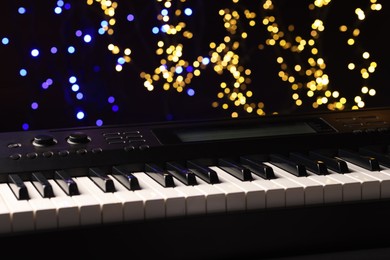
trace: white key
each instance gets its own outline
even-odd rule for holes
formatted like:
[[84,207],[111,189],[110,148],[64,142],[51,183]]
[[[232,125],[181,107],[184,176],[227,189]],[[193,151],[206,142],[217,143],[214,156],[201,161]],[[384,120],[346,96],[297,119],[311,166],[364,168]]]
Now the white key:
[[362,172],[360,173],[365,174],[379,181],[380,183],[380,197],[383,198],[390,198],[390,170],[388,175],[386,172],[387,171],[384,167],[379,171],[370,171],[356,165],[349,165],[349,168],[352,169],[357,172]]
[[123,209],[123,215],[124,221],[142,220],[145,218],[144,213],[144,199],[139,196],[138,196],[136,191],[129,190],[119,182],[113,176],[109,175],[109,176],[113,181],[116,188],[116,192],[114,192],[114,195],[121,201]]
[[192,186],[188,186],[183,183],[180,181],[175,179],[176,187],[175,185],[174,189],[180,192],[185,197],[186,211],[186,215],[202,215],[206,214],[206,195],[194,187],[197,185]]
[[162,186],[143,172],[137,172],[133,173],[138,179],[142,179],[144,183],[161,195],[165,201],[165,207],[166,217],[170,217],[185,216],[186,210],[185,204],[185,200],[184,196],[172,187],[168,187],[166,188]]
[[380,172],[381,172],[387,175],[390,175],[390,168],[385,167],[381,166],[381,168]]
[[49,198],[43,198],[31,182],[27,181],[26,180],[25,185],[29,192],[30,198],[28,201],[32,208],[34,213],[35,222],[35,226],[36,230],[52,229],[57,228],[57,215],[56,208]]
[[225,182],[228,182],[234,184],[245,192],[246,198],[246,209],[248,210],[259,209],[264,209],[266,205],[265,194],[265,190],[249,181],[242,181],[231,175],[227,172],[226,172],[222,169],[221,168],[219,172],[218,170],[218,175],[221,181],[222,178]]
[[289,173],[284,170],[279,168],[276,170],[277,166],[273,166],[274,171],[277,171],[277,174],[296,183],[304,188],[304,201],[305,205],[318,204],[322,204],[324,201],[324,193],[323,186],[316,182],[311,179],[304,176],[299,177],[292,175],[294,174]]
[[341,183],[343,192],[343,200],[344,202],[351,201],[356,201],[361,200],[361,185],[359,181],[348,176],[348,173],[342,174],[333,171],[328,169],[329,175],[328,173],[327,177],[340,183]]
[[27,200],[18,200],[14,194],[6,183],[0,183],[0,193],[4,201],[9,209],[11,216],[12,224],[12,228],[13,232],[33,231],[35,229],[33,209]]
[[80,226],[79,214],[79,210],[78,206],[73,199],[64,192],[53,179],[50,179],[49,182],[52,186],[54,195],[55,196],[50,199],[55,206],[56,207],[58,224],[59,228]]
[[75,202],[78,207],[79,213],[79,217],[80,225],[83,226],[101,224],[102,220],[101,208],[100,204],[94,196],[82,185],[80,183],[76,178],[72,178],[77,185],[80,194],[78,195],[71,196],[72,200]]
[[101,208],[102,220],[103,223],[117,223],[123,221],[123,216],[122,203],[115,197],[113,193],[109,192],[104,192],[91,180],[87,177],[77,177],[79,187],[80,186],[84,186],[97,200],[100,204]]
[[[226,208],[228,212],[239,211],[244,211],[246,207],[245,192],[234,184],[227,182],[223,180],[220,180],[220,183],[217,183],[213,185],[218,188],[225,193],[226,199]],[[211,166],[210,169],[215,170],[219,176],[219,172],[223,172],[220,168],[215,166]]]
[[304,188],[303,186],[284,177],[284,176],[278,173],[283,170],[267,162],[265,162],[265,164],[273,168],[275,176],[278,178],[274,179],[269,180],[281,186],[285,189],[285,193],[286,207],[295,206],[302,206],[305,204],[304,193]]
[[209,214],[226,212],[226,197],[225,192],[224,192],[219,189],[214,185],[206,182],[199,178],[197,178],[198,185],[194,186],[194,188],[198,190],[202,193],[203,193],[206,199],[206,213]]
[[351,163],[347,162],[348,167],[350,171],[350,172],[346,174],[350,177],[355,179],[361,183],[361,188],[362,200],[379,199],[380,197],[380,181],[377,179],[371,177],[361,172],[359,168],[355,168],[357,167]]
[[136,172],[131,174],[137,177],[141,189],[134,192],[138,195],[138,196],[142,198],[143,202],[144,214],[145,219],[149,219],[164,218],[165,216],[165,201],[163,196],[159,193],[149,187],[143,180],[139,178],[138,177],[138,173]]
[[11,233],[12,229],[11,216],[11,214],[4,200],[0,194],[0,234],[7,234]]
[[253,175],[254,181],[253,179],[252,183],[258,186],[262,189],[264,189],[265,193],[266,208],[275,208],[286,207],[285,188],[269,180],[264,179],[254,174]]
[[330,178],[326,175],[319,175],[312,173],[309,170],[307,178],[312,179],[312,180],[317,182],[323,186],[323,189],[324,203],[339,203],[343,201],[343,192],[341,183],[334,180]]

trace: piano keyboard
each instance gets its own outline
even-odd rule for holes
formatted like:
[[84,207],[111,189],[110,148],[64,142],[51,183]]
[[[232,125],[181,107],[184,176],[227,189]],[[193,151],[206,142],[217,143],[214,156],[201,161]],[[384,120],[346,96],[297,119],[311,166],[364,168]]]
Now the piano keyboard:
[[[298,176],[280,167],[274,161],[262,161],[263,166],[274,173],[271,178],[265,178],[245,167],[245,163],[238,163],[233,160],[229,166],[217,164],[204,166],[208,171],[213,172],[218,180],[212,183],[197,176],[193,177],[195,183],[187,184],[164,167],[148,171],[126,171],[126,166],[121,170],[132,176],[130,180],[117,177],[111,172],[93,166],[91,175],[72,177],[64,170],[56,171],[56,175],[60,173],[63,179],[45,177],[41,172],[33,172],[41,177],[22,181],[18,174],[10,174],[9,181],[0,184],[0,205],[1,233],[19,232],[84,226],[133,221],[139,221],[220,213],[229,213],[290,207],[377,200],[390,198],[390,168],[382,165],[378,161],[379,169],[365,168],[339,157],[333,157],[345,164],[348,171],[343,174],[327,168],[327,173],[321,174],[306,170],[304,176]],[[296,164],[295,172],[300,167],[307,168],[306,164]],[[242,180],[243,172],[248,172],[246,180]],[[370,156],[371,164],[375,164],[376,159]],[[136,182],[138,185],[131,186],[129,182]],[[189,173],[194,174],[190,169],[185,168]],[[363,155],[359,155],[362,159],[368,159]],[[161,180],[170,177],[171,181]]]
[[268,220],[267,214],[292,210],[305,211],[309,209],[330,210],[369,204],[386,203],[390,197],[390,109],[370,110],[314,114],[291,117],[287,116],[223,121],[162,124],[151,124],[139,126],[115,126],[103,128],[58,129],[15,133],[0,133],[1,156],[0,161],[0,235],[5,238],[29,234],[115,225],[121,225],[191,220],[195,218],[210,219],[224,217],[259,214]]

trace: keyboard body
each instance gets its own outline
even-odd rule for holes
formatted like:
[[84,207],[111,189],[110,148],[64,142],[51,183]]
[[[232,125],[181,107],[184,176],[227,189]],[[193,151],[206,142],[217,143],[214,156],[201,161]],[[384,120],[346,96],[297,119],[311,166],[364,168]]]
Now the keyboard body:
[[[0,133],[0,187],[2,200],[8,199],[4,192],[10,185],[10,175],[16,175],[25,183],[33,197],[39,201],[39,197],[34,189],[34,175],[38,173],[55,185],[57,171],[66,171],[69,176],[77,180],[82,194],[98,190],[86,183],[97,176],[91,174],[91,168],[100,170],[115,181],[116,191],[101,191],[100,212],[93,215],[97,220],[82,224],[80,215],[77,222],[61,226],[57,215],[57,225],[47,227],[39,225],[40,212],[32,207],[31,228],[17,228],[17,214],[12,212],[2,212],[5,220],[9,214],[9,228],[5,226],[8,222],[4,221],[0,240],[3,246],[22,244],[31,251],[37,251],[28,241],[40,241],[47,246],[78,249],[90,256],[113,256],[119,251],[134,257],[159,257],[175,259],[221,259],[245,257],[266,258],[306,253],[388,246],[390,207],[390,168],[387,161],[390,138],[390,107],[355,111],[314,113],[297,115],[278,115],[259,118],[229,119],[206,121],[152,123],[139,125],[122,125]],[[220,175],[219,183],[208,183],[196,174],[197,185],[184,185],[172,172],[172,163],[188,166],[190,161],[198,162],[204,167],[215,170]],[[139,178],[141,185],[140,189],[127,191],[142,198],[138,203],[126,201],[130,213],[125,213],[124,198],[108,202],[109,206],[103,205],[109,196],[114,198],[119,189],[124,195],[126,191],[112,174],[113,166],[123,167]],[[334,170],[324,173],[314,172],[305,161],[298,161],[296,155],[308,155],[303,160],[308,158],[318,163],[321,159],[310,157],[312,151],[332,151],[331,157],[347,162],[349,172],[340,173]],[[252,173],[253,179],[242,181],[225,169],[242,174],[247,165],[242,157],[258,160],[275,171],[275,178],[268,179]],[[141,193],[146,186],[160,194],[162,202],[156,205],[164,207],[159,214],[153,215],[152,196]],[[154,168],[149,165],[155,166],[164,173],[156,171],[158,176],[173,175],[173,187],[164,187],[149,174]],[[306,176],[296,176],[283,167],[286,163],[284,159],[294,163],[293,168],[299,172],[297,164],[304,169]],[[284,203],[279,202],[273,194],[274,189],[264,182],[272,182]],[[171,198],[171,190],[180,189],[184,198]],[[205,203],[204,210],[198,210],[196,198]],[[197,195],[187,187],[200,185],[204,188],[197,188]],[[340,193],[339,197],[333,194],[328,182]],[[77,204],[76,214],[81,214],[83,205]],[[139,215],[132,215],[132,205],[138,209]],[[183,201],[184,207],[180,209],[176,201]],[[303,193],[301,203],[298,194],[299,190]],[[29,204],[34,199],[30,198],[23,201]],[[122,217],[108,220],[111,215]],[[78,195],[68,196],[76,201]],[[53,213],[60,215],[59,207]],[[43,198],[53,202],[55,198]],[[219,196],[222,200],[211,200]],[[301,186],[296,188],[291,182]]]

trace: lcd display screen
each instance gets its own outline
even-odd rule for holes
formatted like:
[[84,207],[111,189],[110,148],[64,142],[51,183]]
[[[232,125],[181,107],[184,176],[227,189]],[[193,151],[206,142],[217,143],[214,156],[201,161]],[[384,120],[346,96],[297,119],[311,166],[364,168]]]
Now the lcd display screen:
[[252,138],[265,137],[286,135],[305,134],[312,133],[316,133],[315,129],[305,122],[293,122],[288,124],[263,124],[256,126],[250,126],[242,127],[244,126],[230,127],[221,127],[190,129],[192,128],[182,129],[178,129],[174,132],[178,139],[182,142],[195,142],[206,141],[225,140],[229,139]]

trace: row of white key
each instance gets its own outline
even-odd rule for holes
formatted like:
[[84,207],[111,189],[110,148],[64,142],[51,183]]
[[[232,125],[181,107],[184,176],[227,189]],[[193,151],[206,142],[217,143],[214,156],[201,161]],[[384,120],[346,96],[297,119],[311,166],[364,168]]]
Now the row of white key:
[[175,179],[176,187],[164,188],[143,172],[133,172],[140,182],[141,190],[131,191],[127,189],[111,176],[118,191],[111,193],[105,193],[92,182],[89,177],[74,177],[81,195],[69,196],[64,193],[54,180],[50,180],[55,196],[51,198],[42,198],[30,182],[25,182],[31,198],[27,200],[18,200],[6,183],[0,183],[0,233],[4,233],[50,229],[83,225],[94,225],[119,222],[170,217],[182,217],[189,215],[218,213],[281,207],[299,206],[386,198],[390,198],[390,169],[385,169],[378,171],[369,171],[354,165],[348,164],[351,173],[341,174],[330,171],[328,175],[316,175],[311,173],[306,177],[297,177],[274,166],[270,165],[274,170],[277,179],[265,180],[253,174],[254,180],[244,182],[239,180],[216,166],[210,166],[218,175],[221,183],[209,184],[198,178],[198,185],[192,186],[187,186]]

